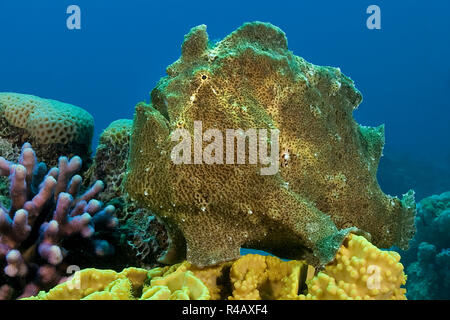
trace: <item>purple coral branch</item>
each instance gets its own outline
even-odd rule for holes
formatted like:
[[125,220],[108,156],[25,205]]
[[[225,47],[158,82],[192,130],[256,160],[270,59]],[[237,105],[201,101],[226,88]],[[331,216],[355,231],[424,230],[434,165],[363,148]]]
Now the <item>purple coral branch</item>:
[[75,175],[71,180],[67,189],[67,193],[69,193],[72,197],[76,197],[80,190],[82,180],[81,176],[77,175]]
[[60,247],[56,244],[59,240],[59,227],[58,223],[54,220],[53,220],[48,223],[43,224],[43,239],[39,245],[38,250],[41,257],[53,265],[57,265],[61,263],[63,259],[63,252]]
[[77,199],[77,201],[81,201],[83,200],[88,202],[89,201],[95,197],[98,193],[102,192],[104,188],[104,184],[101,180],[97,180],[91,187],[91,188],[86,191],[81,197]]
[[81,169],[82,165],[82,161],[80,157],[76,156],[69,160],[67,157],[60,157],[58,162],[59,174],[57,180],[57,184],[55,188],[54,195],[54,199],[57,200],[61,192],[65,192],[67,187],[68,186],[72,176]]
[[3,256],[7,254],[7,252],[2,252],[8,248],[10,249],[18,247],[19,244],[27,238],[32,228],[28,224],[28,214],[26,210],[21,209],[17,211],[12,220],[5,210],[0,209],[0,232],[2,236],[1,242],[3,245],[2,249],[0,249],[0,256]]
[[60,229],[60,233],[65,236],[69,236],[78,233],[85,237],[89,237],[94,232],[93,228],[89,225],[91,221],[91,216],[87,211],[85,206],[83,215],[71,216],[70,213],[70,208],[74,200],[70,194],[66,193],[61,193],[58,199],[57,205],[53,217],[53,221],[56,221],[58,224]]
[[5,274],[9,276],[10,277],[14,277],[18,276],[22,277],[26,275],[28,270],[28,268],[20,252],[19,251],[14,249],[14,250],[9,251],[9,252],[6,257],[7,265],[4,270]]
[[10,215],[13,213],[20,208],[22,208],[27,199],[27,184],[26,182],[27,170],[24,166],[20,165],[13,165],[10,170],[11,174],[10,177],[11,187],[10,191],[11,203]]
[[29,143],[26,143],[22,146],[21,153],[19,160],[19,164],[20,164],[26,168],[26,181],[29,185],[31,182],[35,167],[37,166],[37,160],[36,155],[34,151]]
[[93,221],[95,225],[104,228],[112,228],[116,227],[118,223],[118,219],[114,216],[115,209],[113,205],[108,205],[108,206],[98,213],[93,217]]
[[[97,181],[82,195],[78,196],[82,182],[81,176],[74,174],[81,169],[82,159],[76,156],[70,159],[60,156],[57,168],[52,168],[45,174],[47,168],[44,163],[38,163],[35,152],[27,142],[22,148],[18,165],[0,157],[0,175],[9,176],[11,205],[10,210],[0,206],[0,259],[5,259],[6,265],[3,272],[9,277],[18,277],[23,278],[29,274],[28,260],[32,255],[21,253],[21,245],[29,236],[39,217],[44,217],[44,221],[39,227],[39,237],[30,249],[36,250],[40,257],[49,263],[40,266],[36,274],[36,280],[29,283],[24,287],[21,297],[36,294],[42,284],[56,284],[62,277],[54,266],[60,265],[68,252],[60,245],[65,238],[79,234],[83,237],[88,238],[94,234],[95,229],[114,228],[117,224],[117,220],[114,216],[115,207],[109,205],[102,210],[102,203],[94,199],[104,188],[103,182]],[[114,252],[113,247],[106,241],[93,239],[93,244],[97,255],[102,256]],[[0,298],[10,296],[10,288],[3,286],[0,291]],[[48,208],[55,208],[49,222],[45,221],[48,214]]]
[[56,180],[51,176],[47,176],[41,185],[38,194],[24,204],[24,209],[28,211],[29,215],[29,221],[31,226],[33,226],[36,219],[41,213],[43,208],[47,202],[51,199],[55,185],[56,185]]

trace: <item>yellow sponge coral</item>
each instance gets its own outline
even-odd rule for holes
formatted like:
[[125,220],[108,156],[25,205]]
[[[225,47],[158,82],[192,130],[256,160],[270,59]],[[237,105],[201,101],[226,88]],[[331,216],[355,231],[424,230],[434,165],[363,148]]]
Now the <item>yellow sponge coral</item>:
[[24,300],[135,300],[139,299],[154,300],[210,300],[208,288],[204,285],[200,279],[196,278],[192,272],[181,269],[171,268],[156,268],[148,271],[148,270],[137,268],[128,268],[119,273],[112,270],[100,270],[91,268],[79,271],[69,280],[56,286],[47,293],[42,291],[37,295]]
[[112,270],[101,270],[90,268],[76,272],[70,280],[56,286],[47,293],[42,291],[36,296],[25,299],[32,300],[98,300],[127,300],[133,298],[133,292],[138,290],[147,278],[147,270],[136,268],[128,268],[119,273]]
[[195,277],[199,279],[207,286],[212,300],[224,299],[235,300],[252,300],[297,299],[299,292],[307,287],[302,288],[305,284],[306,280],[314,277],[314,268],[308,265],[303,261],[284,261],[272,256],[264,256],[256,254],[248,254],[235,261],[225,262],[218,265],[202,268],[197,267],[186,261],[167,268],[153,271],[159,275],[163,274],[166,275],[175,272],[181,272],[191,271]]
[[288,300],[297,298],[300,290],[301,279],[307,277],[308,266],[305,262],[293,260],[291,261],[283,261],[275,257],[250,254],[238,260],[231,266],[230,277],[233,288],[232,296],[229,297],[230,300]]
[[[213,266],[202,268],[195,266],[185,260],[183,263],[175,265],[176,270],[190,271],[199,279],[203,282],[208,289],[211,299],[214,300],[226,299],[231,293],[229,283],[228,274],[233,262],[226,262]],[[173,272],[173,266],[166,271],[166,273]]]
[[396,252],[380,250],[365,238],[351,233],[341,246],[334,261],[326,266],[323,271],[314,276],[315,269],[302,261],[284,261],[272,256],[264,256],[253,254],[246,255],[235,261],[223,263],[217,266],[202,268],[196,267],[187,262],[170,267],[165,272],[173,272],[173,270],[191,270],[197,278],[201,279],[209,289],[212,299],[247,300],[270,300],[274,299],[285,300],[317,300],[340,299],[406,299],[405,295],[406,291],[402,286],[407,282],[399,256]]
[[254,254],[248,254],[236,260],[209,267],[199,268],[186,261],[179,264],[147,270],[135,268],[128,268],[119,273],[109,270],[86,269],[76,273],[74,278],[53,288],[48,293],[42,292],[28,299],[54,300],[77,299],[110,299],[175,300],[216,300],[220,299],[239,300],[294,300],[405,299],[406,290],[400,287],[407,281],[402,266],[399,261],[400,257],[397,253],[378,249],[363,237],[350,234],[338,251],[335,260],[314,277],[315,269],[302,261],[284,261],[272,256],[265,256]]
[[76,106],[55,100],[45,99],[36,96],[24,94],[5,92],[7,93],[0,93],[0,112],[12,126],[24,129],[38,142],[43,144],[58,143],[66,144],[70,142],[75,142],[90,145],[93,133],[94,121],[92,116],[86,111]]
[[403,271],[403,266],[399,261],[401,256],[397,253],[392,251],[382,251],[373,245],[363,237],[351,234],[338,251],[336,258],[334,262],[326,266],[325,270],[311,280],[307,281],[308,287],[308,295],[304,298],[309,299],[331,300],[329,299],[362,299],[366,300],[405,299],[406,290],[400,287],[406,283],[406,277]]
[[144,287],[141,299],[156,300],[210,300],[210,295],[208,289],[191,271],[184,271],[181,269],[177,269],[176,271],[161,277],[156,277],[152,279],[149,286],[144,286]]

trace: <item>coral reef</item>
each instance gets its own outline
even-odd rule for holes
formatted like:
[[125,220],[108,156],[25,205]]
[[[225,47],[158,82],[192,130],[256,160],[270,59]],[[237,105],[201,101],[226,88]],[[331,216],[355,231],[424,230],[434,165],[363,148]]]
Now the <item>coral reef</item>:
[[[316,66],[288,51],[285,34],[275,26],[265,23],[246,23],[221,41],[211,45],[204,25],[193,28],[185,38],[180,59],[167,68],[167,74],[151,92],[151,104],[139,103],[136,108],[125,187],[132,199],[147,207],[165,222],[171,239],[170,247],[163,261],[172,262],[185,259],[198,266],[207,266],[239,258],[240,247],[264,250],[284,258],[305,260],[318,268],[330,262],[349,231],[363,230],[376,246],[389,247],[394,244],[406,248],[414,232],[415,203],[412,190],[402,200],[383,194],[377,182],[376,173],[384,142],[384,126],[374,128],[357,125],[351,114],[363,99],[352,81],[337,68]],[[211,136],[209,141],[202,141],[201,148],[215,159],[214,163],[174,164],[170,155],[179,141],[173,141],[175,130],[182,127],[195,139],[194,121],[201,121],[204,129],[215,129],[223,133],[228,129],[242,129],[243,139],[238,133],[231,149],[235,155],[240,141],[245,145],[247,130],[254,129],[279,130],[279,171],[273,175],[260,175],[268,163],[256,163],[220,164],[222,157],[218,136]],[[260,140],[276,150],[277,140],[260,136]],[[247,152],[239,150],[247,158]]]
[[216,265],[203,268],[198,267],[186,261],[168,267],[164,267],[163,269],[166,273],[173,272],[176,270],[189,271],[193,272],[195,276],[199,279],[205,284],[209,291],[210,296],[212,300],[221,300],[226,299],[231,296],[232,292],[231,284],[229,279],[230,269],[233,264],[233,261],[225,262]]
[[403,267],[399,262],[400,256],[395,252],[379,250],[363,237],[351,233],[337,252],[336,259],[316,275],[314,268],[303,261],[284,261],[272,256],[263,256],[255,254],[248,254],[232,262],[227,262],[214,266],[199,268],[186,261],[180,264],[170,267],[167,272],[174,270],[189,270],[208,287],[212,299],[247,300],[324,300],[337,299],[341,300],[362,299],[368,300],[381,299],[405,299],[405,289],[401,287],[405,284],[406,278],[403,272]]
[[406,281],[406,277],[403,271],[403,266],[400,262],[400,255],[394,251],[381,251],[369,242],[363,237],[351,234],[346,240],[338,252],[334,262],[326,266],[324,272],[319,272],[317,276],[307,282],[308,289],[307,299],[331,300],[365,299],[363,300],[402,300],[406,299],[405,295],[406,289],[402,288]]
[[31,95],[7,92],[0,92],[0,155],[11,161],[16,161],[23,143],[28,142],[32,144],[39,158],[50,166],[55,166],[59,156],[66,156],[70,158],[76,155],[81,157],[86,168],[90,161],[91,149],[91,143],[94,127],[94,119],[88,112],[76,106],[55,100],[45,99]]
[[119,273],[112,270],[98,270],[90,268],[79,271],[69,280],[57,286],[46,293],[42,291],[37,295],[23,300],[138,300],[209,300],[210,296],[207,287],[189,271],[184,271],[178,270],[165,274],[162,268],[153,269],[148,271],[144,269],[134,268],[128,268]]
[[93,163],[87,171],[84,176],[89,185],[98,180],[104,181],[105,186],[104,191],[99,195],[98,199],[108,205],[114,205],[116,209],[115,213],[120,222],[118,229],[112,240],[117,251],[116,266],[119,270],[131,265],[148,268],[155,266],[158,257],[163,255],[167,247],[167,234],[163,224],[147,209],[140,206],[129,198],[123,187],[123,180],[126,170],[132,126],[132,120],[121,119],[113,122],[104,130],[100,136]]
[[[105,188],[101,195],[99,201],[108,202],[115,198],[119,198],[124,195],[122,183],[125,174],[129,150],[129,145],[132,128],[132,120],[126,119],[120,119],[111,123],[101,134],[92,165],[89,169],[86,175],[90,184],[97,180],[102,180],[105,184]],[[115,213],[120,217],[120,209]]]
[[233,289],[232,296],[229,297],[230,300],[289,300],[296,299],[298,296],[302,279],[307,275],[308,265],[301,261],[294,260],[286,262],[271,256],[252,255],[247,255],[233,263],[230,272],[230,278]]
[[445,192],[439,195],[434,195],[421,200],[417,205],[416,225],[417,229],[416,235],[411,241],[409,250],[405,251],[399,250],[408,277],[408,281],[406,286],[408,299],[416,300],[450,299],[450,196],[450,192]]
[[[351,234],[338,251],[336,260],[315,276],[313,267],[308,265],[303,261],[283,261],[275,257],[250,254],[244,256],[235,261],[224,262],[214,266],[199,268],[186,261],[170,266],[155,268],[147,271],[143,269],[129,268],[120,273],[109,270],[86,269],[76,273],[72,279],[52,289],[47,293],[41,292],[31,299],[51,300],[74,299],[181,299],[185,300],[206,299],[218,300],[222,299],[235,300],[310,300],[339,299],[347,300],[356,299],[405,299],[405,289],[401,288],[406,279],[397,253],[382,251],[373,246],[363,237]],[[382,268],[379,274],[371,272],[378,267]]]
[[149,285],[144,285],[141,298],[147,300],[210,300],[210,295],[208,289],[203,282],[190,271],[185,271],[181,269],[178,269],[173,272],[163,273],[161,268],[150,271],[151,277]]
[[87,300],[91,299],[104,300],[117,300],[115,299],[126,300],[131,299],[135,293],[142,290],[143,283],[147,278],[147,270],[136,268],[128,268],[119,273],[112,270],[100,270],[89,268],[77,272],[69,279],[65,282],[60,284],[53,288],[46,294],[43,290],[33,297],[27,298],[24,300]]
[[58,166],[47,170],[46,164],[38,161],[34,150],[29,143],[25,143],[22,148],[18,163],[13,163],[0,156],[0,176],[9,176],[10,208],[0,206],[0,265],[3,271],[0,275],[0,284],[5,297],[30,296],[41,290],[46,290],[63,280],[66,274],[67,264],[65,258],[74,254],[65,248],[66,240],[75,239],[75,247],[82,252],[83,239],[87,239],[96,256],[107,256],[115,250],[104,240],[98,238],[95,233],[101,230],[110,230],[116,228],[117,220],[113,215],[115,210],[113,206],[102,207],[101,201],[93,199],[103,190],[103,182],[97,181],[84,192],[80,192],[82,177],[76,174],[82,167],[82,159],[76,156],[69,160],[67,157],[59,157]]
[[135,263],[139,266],[148,268],[157,265],[163,261],[169,246],[169,241],[166,229],[163,223],[157,217],[152,214],[149,210],[133,206],[134,202],[127,202],[127,207],[129,214],[128,218],[124,221],[120,221],[119,232],[126,243],[123,251],[127,257],[127,264]]
[[[5,130],[0,129],[0,156],[10,161],[15,162],[18,160],[20,153],[20,147],[15,146],[7,140],[2,138],[1,132]],[[9,188],[9,182],[8,177],[0,176],[0,204],[6,207],[10,207]],[[1,123],[1,115],[0,118],[0,128],[2,128]]]

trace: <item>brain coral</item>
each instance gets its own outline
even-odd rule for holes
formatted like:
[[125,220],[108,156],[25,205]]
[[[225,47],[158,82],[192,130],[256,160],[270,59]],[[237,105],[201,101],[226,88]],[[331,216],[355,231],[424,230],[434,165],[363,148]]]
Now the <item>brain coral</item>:
[[76,140],[80,142],[88,142],[92,139],[93,125],[93,117],[86,111],[76,106],[54,100],[44,99],[30,95],[14,93],[0,93],[0,102],[3,106],[3,113],[10,124],[17,127],[26,129],[39,142],[44,144],[51,143],[65,143]]
[[58,101],[54,100],[46,99],[31,95],[7,92],[0,92],[0,138],[5,139],[20,147],[25,142],[29,142],[34,145],[39,157],[53,165],[55,164],[50,162],[57,156],[62,155],[71,156],[75,153],[81,156],[84,161],[88,160],[94,127],[94,121],[92,116],[86,111],[76,106]]
[[[168,76],[161,79],[151,94],[151,104],[137,104],[131,143],[126,189],[133,198],[146,205],[167,223],[175,254],[172,258],[185,257],[194,264],[204,266],[238,258],[240,247],[246,247],[265,250],[285,258],[304,259],[316,266],[330,262],[352,226],[369,233],[374,244],[381,247],[388,247],[394,244],[405,247],[413,234],[415,206],[413,192],[407,193],[402,200],[385,195],[380,189],[376,179],[377,167],[384,143],[384,127],[371,128],[358,125],[351,115],[363,99],[352,81],[336,68],[316,66],[293,54],[288,49],[285,34],[275,26],[265,23],[255,22],[244,25],[219,42],[211,45],[204,25],[193,28],[183,41],[181,58],[167,68]],[[201,121],[203,129],[217,129],[223,133],[228,129],[279,129],[279,171],[273,175],[260,175],[260,169],[267,166],[260,163],[230,164],[173,164],[170,154],[179,141],[172,141],[176,128],[185,128],[194,139],[194,121]],[[276,140],[267,139],[269,144],[276,145]],[[209,145],[208,141],[203,141],[203,149]]]

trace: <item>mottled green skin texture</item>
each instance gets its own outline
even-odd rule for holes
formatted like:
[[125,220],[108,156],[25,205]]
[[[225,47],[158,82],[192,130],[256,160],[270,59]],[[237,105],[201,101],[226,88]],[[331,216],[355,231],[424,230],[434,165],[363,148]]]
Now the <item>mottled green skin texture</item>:
[[[184,39],[181,58],[167,68],[168,76],[161,79],[152,93],[150,105],[141,103],[136,108],[129,160],[129,169],[125,186],[131,197],[144,204],[166,222],[173,237],[173,258],[186,257],[193,264],[205,266],[237,258],[241,247],[265,250],[284,258],[303,259],[316,266],[322,266],[331,261],[348,232],[362,230],[377,246],[388,247],[395,243],[404,247],[414,232],[414,219],[415,205],[412,191],[402,200],[385,195],[379,188],[376,178],[377,167],[384,143],[384,127],[373,128],[358,126],[351,114],[363,98],[350,79],[336,68],[315,66],[289,51],[284,33],[273,25],[257,22],[246,24],[216,44],[209,44],[205,26],[194,27]],[[260,175],[261,164],[224,165],[220,164],[175,165],[170,158],[171,151],[178,142],[171,141],[171,136],[176,128],[186,128],[193,137],[193,121],[202,121],[203,130],[214,128],[223,132],[227,129],[280,129],[280,169],[276,175],[264,176]],[[210,143],[204,142],[203,149]]]

